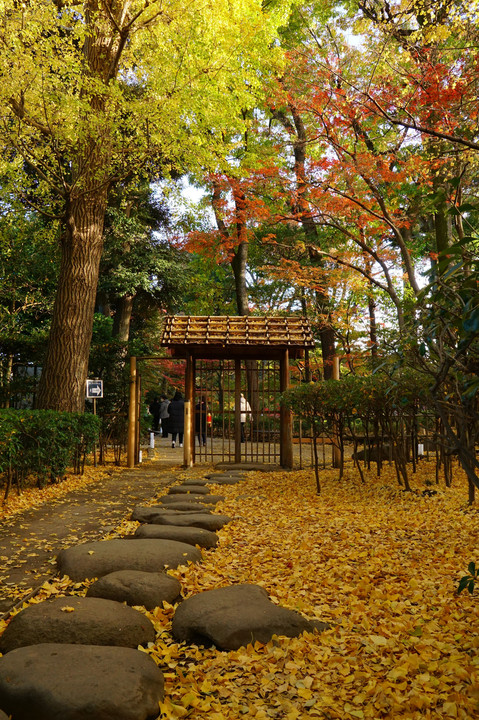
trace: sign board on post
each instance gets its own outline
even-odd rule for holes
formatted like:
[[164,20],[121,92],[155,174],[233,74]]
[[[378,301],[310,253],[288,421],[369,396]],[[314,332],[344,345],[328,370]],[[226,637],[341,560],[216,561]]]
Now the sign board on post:
[[[99,398],[103,398],[103,381],[96,379],[86,379],[86,399],[93,399],[93,413],[96,417],[96,400]],[[97,467],[96,454],[96,442],[93,447],[94,461],[94,466]]]
[[103,398],[103,380],[93,380],[87,379],[86,384],[86,399],[94,399]]

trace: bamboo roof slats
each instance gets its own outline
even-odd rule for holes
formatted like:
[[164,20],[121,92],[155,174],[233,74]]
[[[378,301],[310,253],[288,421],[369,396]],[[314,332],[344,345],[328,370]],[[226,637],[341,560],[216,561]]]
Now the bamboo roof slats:
[[237,356],[273,357],[281,350],[289,349],[295,357],[301,356],[305,350],[314,348],[315,343],[310,326],[306,318],[298,316],[278,317],[250,316],[166,316],[163,333],[160,344],[171,349],[176,356],[181,356],[188,352],[192,352],[199,357],[202,353],[209,357],[230,357]]

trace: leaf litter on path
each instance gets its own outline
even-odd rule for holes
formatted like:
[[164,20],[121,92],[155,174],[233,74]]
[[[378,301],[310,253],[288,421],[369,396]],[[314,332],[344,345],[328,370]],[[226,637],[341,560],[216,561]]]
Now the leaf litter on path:
[[[345,480],[337,481],[337,471],[322,471],[323,494],[316,495],[312,471],[261,473],[248,473],[248,479],[237,485],[220,487],[225,499],[216,510],[233,518],[219,533],[220,541],[217,549],[203,551],[204,562],[168,571],[182,582],[184,596],[234,583],[251,582],[264,586],[274,602],[333,624],[330,631],[293,638],[274,637],[267,645],[256,643],[232,652],[175,643],[170,634],[173,605],[146,612],[157,628],[157,641],[146,649],[165,674],[165,697],[159,717],[222,720],[245,718],[293,720],[299,718],[412,720],[479,717],[479,633],[477,593],[456,595],[457,584],[470,561],[479,561],[477,508],[466,508],[464,478],[456,479],[453,488],[439,488],[433,497],[401,492],[389,467],[378,480],[371,475],[363,486],[351,469]],[[83,594],[87,585],[63,580],[48,584],[35,602],[54,594]],[[423,463],[415,481],[435,476],[433,463]],[[132,531],[137,524],[126,519],[111,535]],[[202,474],[198,468],[178,473],[178,479]]]

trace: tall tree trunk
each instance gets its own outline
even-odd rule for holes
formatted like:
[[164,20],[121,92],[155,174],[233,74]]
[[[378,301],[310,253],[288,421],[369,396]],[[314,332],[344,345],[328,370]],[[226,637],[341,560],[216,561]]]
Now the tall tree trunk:
[[445,252],[450,245],[452,240],[452,231],[451,216],[447,216],[444,209],[441,207],[436,212],[434,216],[435,233],[436,241],[436,248],[438,253]]
[[126,295],[118,299],[117,308],[114,316],[113,329],[112,334],[117,340],[123,343],[127,343],[129,339],[131,320],[135,295]]
[[[245,198],[244,194],[240,188],[230,183],[235,203],[235,213],[236,219],[234,227],[227,227],[223,219],[221,209],[221,191],[219,183],[213,182],[212,206],[218,228],[225,241],[236,235],[236,247],[230,262],[234,277],[236,302],[238,315],[245,316],[249,314],[249,306],[246,279],[246,275],[248,252],[248,243],[246,217]],[[258,418],[259,408],[259,393],[257,360],[246,360],[246,367],[248,390],[248,397],[254,418]]]
[[[306,159],[307,133],[301,116],[296,106],[290,103],[289,107],[292,118],[292,122],[285,113],[273,111],[273,115],[279,120],[291,137],[293,146],[294,158],[294,171],[296,180],[297,198],[291,203],[292,209],[303,228],[307,243],[310,262],[317,267],[324,267],[324,259],[317,251],[319,240],[316,224],[311,214],[310,205],[307,198],[308,182],[306,170]],[[319,331],[323,361],[323,375],[325,380],[333,378],[333,366],[335,354],[335,335],[330,316],[330,302],[327,287],[322,287],[315,291],[315,301],[318,318]]]
[[[236,209],[236,232],[239,243],[231,261],[231,265],[233,272],[235,281],[236,301],[238,314],[242,316],[249,315],[249,306],[246,279],[247,262],[248,254],[248,243],[245,210],[245,201],[244,194],[239,190],[235,188],[233,191]],[[248,397],[254,420],[259,416],[259,397],[258,364],[256,360],[245,360],[248,391]]]
[[246,280],[246,273],[248,253],[248,241],[245,206],[245,197],[243,192],[237,187],[232,187],[232,190],[235,203],[235,213],[236,217],[235,230],[237,246],[231,261],[231,266],[233,271],[235,282],[236,300],[238,315],[249,315],[249,307]]
[[370,348],[373,367],[375,365],[378,357],[378,344],[377,331],[376,308],[376,302],[371,294],[368,299],[369,328],[369,335],[371,346]]
[[10,408],[10,400],[11,400],[9,391],[13,369],[13,353],[8,353],[5,360],[6,362],[6,366],[4,372],[4,386],[5,398],[2,407],[6,409]]
[[82,412],[84,408],[86,379],[93,324],[93,318],[102,246],[103,226],[107,194],[106,189],[102,192],[97,189],[95,193],[81,194],[71,203],[66,230],[62,239],[60,272],[46,359],[40,381],[36,406],[45,409],[54,409],[72,412]]

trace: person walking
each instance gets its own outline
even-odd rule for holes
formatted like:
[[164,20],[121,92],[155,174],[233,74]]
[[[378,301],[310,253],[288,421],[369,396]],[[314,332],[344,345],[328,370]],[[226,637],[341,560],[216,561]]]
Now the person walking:
[[174,448],[176,444],[176,439],[178,435],[179,446],[183,448],[184,420],[184,401],[181,392],[177,390],[169,405],[168,410],[169,415],[168,424],[168,430],[172,437],[172,448]]
[[169,415],[168,408],[171,401],[164,395],[162,395],[160,405],[160,415],[162,434],[163,439],[168,437],[168,421]]
[[152,428],[153,432],[157,432],[159,428],[160,418],[160,402],[156,396],[151,404],[150,403],[149,410],[150,413],[153,417]]
[[246,420],[252,420],[251,408],[248,401],[241,392],[240,401],[240,415],[241,437],[241,443],[245,443],[245,426]]
[[195,407],[195,431],[198,438],[199,446],[206,447],[207,414],[206,401],[203,396],[200,396],[199,400]]

